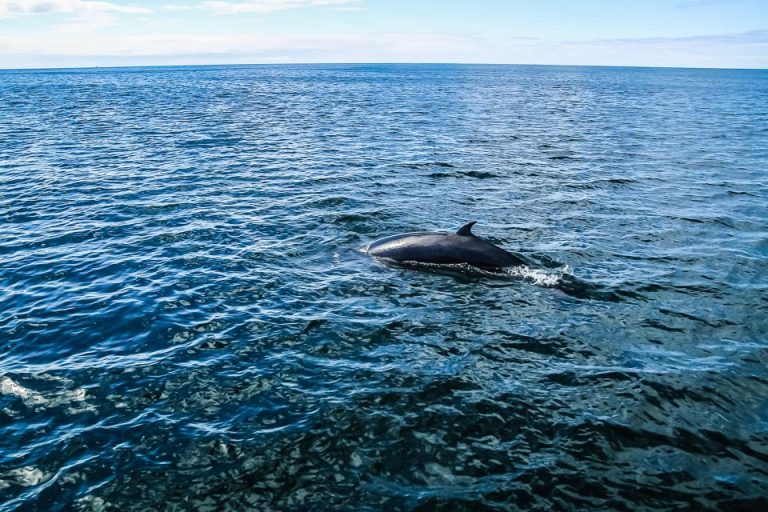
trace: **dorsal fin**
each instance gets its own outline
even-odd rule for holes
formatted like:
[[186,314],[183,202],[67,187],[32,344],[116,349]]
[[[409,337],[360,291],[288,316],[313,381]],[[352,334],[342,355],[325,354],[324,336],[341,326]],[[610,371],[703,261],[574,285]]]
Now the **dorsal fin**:
[[471,228],[475,225],[477,221],[471,221],[459,229],[456,233],[456,235],[461,236],[473,236],[475,235],[471,232]]

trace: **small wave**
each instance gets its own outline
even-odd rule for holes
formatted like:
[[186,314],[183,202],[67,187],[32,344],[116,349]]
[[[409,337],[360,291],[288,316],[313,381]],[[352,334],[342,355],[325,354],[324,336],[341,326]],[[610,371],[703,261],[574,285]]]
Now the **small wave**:
[[570,274],[571,269],[567,266],[555,271],[548,269],[542,269],[526,266],[512,267],[505,269],[504,274],[513,278],[519,278],[528,281],[537,286],[552,288],[559,286],[564,275]]
[[41,392],[21,385],[13,380],[9,376],[0,377],[0,395],[10,396],[14,396],[22,400],[25,406],[32,409],[36,409],[40,408],[45,409],[61,406],[68,406],[74,410],[86,410],[92,407],[86,403],[87,395],[85,389],[79,388],[60,391],[55,391],[46,395]]
[[226,137],[214,137],[208,138],[186,140],[177,142],[177,146],[183,148],[203,148],[223,146],[234,146],[241,142],[242,138]]
[[602,180],[598,180],[605,182],[613,184],[618,184],[622,185],[636,183],[638,182],[638,180],[629,178],[609,178]]
[[415,169],[430,168],[436,167],[445,168],[455,168],[456,166],[448,162],[436,161],[434,162],[414,162],[403,164],[403,167]]
[[16,485],[23,487],[28,487],[37,485],[49,479],[51,475],[33,466],[27,466],[18,468],[0,474],[0,490]]

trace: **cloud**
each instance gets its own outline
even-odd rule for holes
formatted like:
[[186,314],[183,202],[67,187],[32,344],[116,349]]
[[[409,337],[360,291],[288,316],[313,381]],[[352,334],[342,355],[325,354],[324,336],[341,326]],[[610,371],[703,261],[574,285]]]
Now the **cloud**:
[[352,48],[355,52],[388,52],[392,54],[413,50],[432,51],[459,48],[468,44],[470,40],[463,36],[423,33],[393,33],[361,34],[353,33],[322,36],[292,36],[243,34],[221,35],[170,34],[138,35],[119,35],[101,34],[85,38],[69,32],[60,34],[54,41],[35,38],[26,39],[16,38],[4,41],[0,38],[0,53],[57,55],[64,56],[123,56],[142,57],[184,55],[258,55],[278,53],[297,55],[320,55],[339,54]]
[[161,8],[167,11],[188,11],[195,10],[201,8],[197,5],[190,5],[168,4],[164,4]]
[[113,14],[102,12],[94,12],[90,13],[85,13],[77,16],[71,21],[60,25],[56,28],[56,32],[62,33],[81,34],[96,31],[105,28],[115,26],[119,24],[117,19]]
[[[745,32],[678,37],[667,37],[604,39],[563,42],[560,49],[560,56],[577,64],[630,65],[636,66],[711,67],[762,68],[768,67],[768,30],[757,30]],[[580,54],[582,60],[576,60]]]
[[303,36],[252,34],[200,34],[168,33],[148,35],[132,35],[102,32],[90,34],[57,33],[44,41],[34,38],[6,40],[6,45],[0,37],[0,68],[30,68],[147,65],[179,65],[212,64],[357,62],[431,62],[470,61],[477,58],[474,41],[463,36],[428,33],[351,33],[320,36]]
[[134,34],[99,32],[87,33],[70,26],[71,30],[49,33],[44,37],[0,37],[0,68],[111,65],[213,64],[255,63],[370,62],[440,62],[644,66],[768,68],[768,30],[738,33],[670,38],[606,39],[559,41],[531,38],[499,37],[477,34],[450,34],[426,31],[396,32],[354,32],[319,35],[302,35],[255,33],[170,33],[160,30],[150,33]]
[[718,44],[763,45],[768,43],[768,29],[764,30],[757,30],[739,33],[705,35],[678,37],[629,38],[621,39],[602,39],[574,42],[576,44],[602,46],[625,45],[656,46],[654,45],[678,45],[703,44],[707,45]]
[[264,13],[309,7],[318,7],[322,6],[331,7],[337,11],[360,11],[364,9],[356,5],[363,0],[243,0],[239,1],[219,0],[207,0],[199,3],[183,4],[165,4],[161,8],[166,11],[182,11],[205,10],[212,11],[219,14],[231,14]]
[[306,7],[319,6],[337,6],[359,2],[361,0],[258,0],[236,1],[209,0],[202,3],[201,6],[222,14],[262,13]]
[[131,14],[148,13],[152,10],[143,8],[111,2],[98,0],[0,0],[0,18],[27,15],[55,13],[80,14],[95,13],[120,13]]

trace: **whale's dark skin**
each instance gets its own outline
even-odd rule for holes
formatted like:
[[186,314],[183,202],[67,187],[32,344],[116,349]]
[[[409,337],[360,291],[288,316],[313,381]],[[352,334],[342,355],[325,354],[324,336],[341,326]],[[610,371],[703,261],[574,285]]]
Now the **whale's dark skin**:
[[455,233],[419,232],[397,235],[381,239],[370,243],[366,250],[369,255],[402,264],[413,263],[452,264],[466,264],[483,269],[492,270],[525,265],[525,262],[518,257],[478,237],[471,232],[471,228],[477,222],[473,221],[465,225]]

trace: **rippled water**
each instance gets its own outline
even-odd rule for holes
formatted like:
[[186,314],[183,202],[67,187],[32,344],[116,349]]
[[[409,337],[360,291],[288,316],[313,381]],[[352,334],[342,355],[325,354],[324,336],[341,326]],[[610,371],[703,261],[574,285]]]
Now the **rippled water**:
[[[466,66],[267,66],[0,72],[0,501],[2,510],[379,510],[585,510],[768,509],[768,71]],[[408,231],[453,229],[477,219],[476,233],[531,261],[531,268],[504,278],[395,269],[373,261],[357,250],[376,238]]]

